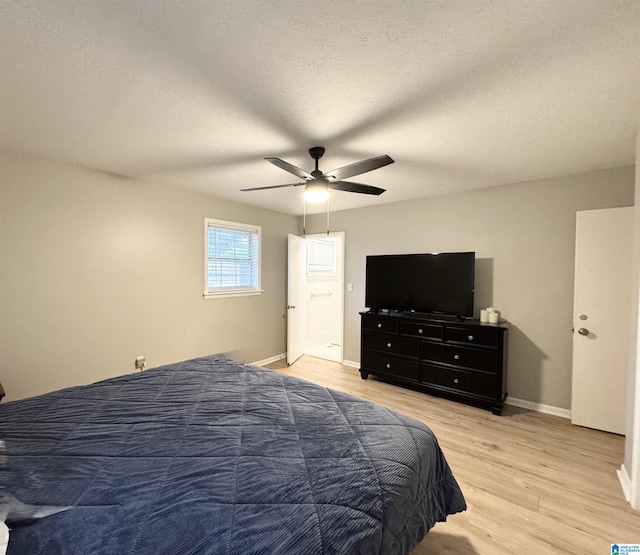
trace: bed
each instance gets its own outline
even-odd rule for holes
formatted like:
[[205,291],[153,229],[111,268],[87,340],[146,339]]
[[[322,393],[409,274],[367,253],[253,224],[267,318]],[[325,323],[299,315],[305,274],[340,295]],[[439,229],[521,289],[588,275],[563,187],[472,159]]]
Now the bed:
[[432,431],[422,423],[369,402],[261,367],[235,363],[222,356],[212,355],[0,405],[0,439],[4,441],[5,456],[0,464],[0,491],[28,506],[51,506],[54,513],[44,518],[6,517],[11,531],[7,554],[255,554],[382,554],[409,553],[435,523],[466,509],[464,498]]

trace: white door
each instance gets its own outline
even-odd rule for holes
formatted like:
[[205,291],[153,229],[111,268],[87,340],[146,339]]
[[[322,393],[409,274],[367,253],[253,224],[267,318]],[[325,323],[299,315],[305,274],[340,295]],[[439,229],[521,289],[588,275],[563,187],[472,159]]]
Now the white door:
[[629,364],[632,230],[633,207],[578,212],[576,223],[576,247],[575,270],[572,399],[572,420],[574,424],[620,434],[625,434],[627,387]]
[[287,310],[287,363],[290,365],[303,355],[305,346],[306,312],[305,292],[306,284],[306,242],[304,238],[289,234],[288,239],[288,287]]

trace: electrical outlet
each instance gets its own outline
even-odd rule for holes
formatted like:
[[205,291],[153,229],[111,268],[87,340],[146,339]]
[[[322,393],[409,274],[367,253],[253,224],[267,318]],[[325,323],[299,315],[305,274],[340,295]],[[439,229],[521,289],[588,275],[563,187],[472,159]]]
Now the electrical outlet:
[[135,362],[135,368],[140,370],[142,371],[145,369],[146,365],[146,360],[145,356],[137,356]]

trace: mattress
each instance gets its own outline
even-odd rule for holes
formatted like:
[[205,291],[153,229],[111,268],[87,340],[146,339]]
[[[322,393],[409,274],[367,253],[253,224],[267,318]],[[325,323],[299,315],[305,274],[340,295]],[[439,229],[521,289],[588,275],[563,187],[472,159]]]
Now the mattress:
[[257,554],[408,554],[435,523],[466,508],[464,498],[432,431],[421,422],[358,398],[256,366],[238,364],[216,355],[195,359],[0,405],[0,439],[5,442],[5,456],[0,465],[0,489],[6,498],[32,507],[51,506],[50,516],[35,519],[24,515],[6,518],[11,530],[8,554]]

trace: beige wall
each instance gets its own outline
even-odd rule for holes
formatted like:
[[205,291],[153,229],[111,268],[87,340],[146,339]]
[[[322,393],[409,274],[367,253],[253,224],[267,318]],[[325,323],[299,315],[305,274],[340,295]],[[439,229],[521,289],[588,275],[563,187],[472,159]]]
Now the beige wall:
[[[149,367],[219,351],[237,351],[242,360],[260,360],[285,351],[286,234],[297,230],[301,219],[176,189],[154,186],[30,157],[2,153],[0,163],[0,377],[10,400],[132,371],[135,356],[146,355]],[[332,231],[345,231],[346,283],[353,283],[353,291],[345,293],[345,360],[359,361],[359,311],[364,309],[364,267],[366,254],[473,250],[477,251],[476,310],[493,303],[512,324],[509,353],[509,394],[515,398],[570,409],[574,234],[576,210],[633,205],[634,167],[623,168],[493,188],[417,201],[332,213]],[[203,217],[212,217],[262,225],[263,229],[263,296],[203,300]],[[324,232],[325,216],[307,217],[307,233]]]
[[[331,231],[345,231],[346,266],[345,277],[347,283],[353,283],[353,292],[345,292],[345,335],[344,356],[346,360],[359,361],[359,313],[364,307],[365,257],[369,254],[475,250],[477,259],[475,311],[492,304],[510,322],[508,392],[511,397],[569,410],[571,399],[572,323],[575,229],[575,212],[581,210],[632,205],[634,196],[634,166],[622,168],[492,188],[416,201],[337,212],[331,215]],[[325,216],[307,217],[307,233],[316,233],[324,230]]]
[[[238,356],[245,361],[259,360],[285,351],[286,235],[297,230],[297,218],[189,192],[146,184],[48,161],[4,152],[0,154],[0,378],[10,400],[134,371],[135,356],[146,355],[149,367],[216,352],[239,351]],[[204,217],[262,225],[262,285],[265,292],[260,296],[204,300]]]

